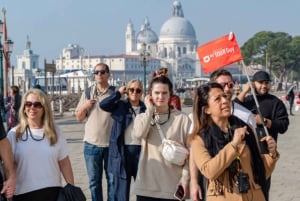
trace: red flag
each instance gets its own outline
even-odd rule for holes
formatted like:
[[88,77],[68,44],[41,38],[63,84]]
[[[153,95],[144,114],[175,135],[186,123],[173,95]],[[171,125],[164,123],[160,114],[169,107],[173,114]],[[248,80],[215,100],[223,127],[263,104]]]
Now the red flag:
[[201,65],[204,72],[204,73],[208,73],[223,67],[224,66],[228,65],[241,60],[243,59],[238,45],[234,34],[232,33],[231,33],[209,42],[203,45],[198,47],[197,50]]

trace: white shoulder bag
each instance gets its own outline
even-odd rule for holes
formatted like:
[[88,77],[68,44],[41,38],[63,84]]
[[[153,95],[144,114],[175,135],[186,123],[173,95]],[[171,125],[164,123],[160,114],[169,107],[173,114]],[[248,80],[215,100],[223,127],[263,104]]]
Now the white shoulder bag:
[[161,152],[164,159],[172,163],[180,166],[184,165],[186,159],[187,159],[189,152],[184,146],[179,143],[175,141],[166,139],[159,124],[157,123],[155,123],[159,132],[162,142],[162,147]]

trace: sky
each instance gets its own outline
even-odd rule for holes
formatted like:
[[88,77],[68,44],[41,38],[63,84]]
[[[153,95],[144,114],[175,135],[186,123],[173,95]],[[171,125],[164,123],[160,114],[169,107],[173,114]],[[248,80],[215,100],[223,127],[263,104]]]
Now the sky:
[[[164,22],[170,18],[172,14],[172,10],[173,0],[53,0],[0,0],[0,8],[5,7],[7,11],[6,16],[7,22],[8,36],[14,43],[14,49],[11,58],[13,65],[16,65],[16,55],[22,55],[28,35],[31,42],[31,48],[35,54],[40,55],[40,68],[45,58],[48,62],[58,58],[64,48],[71,44],[77,44],[84,48],[86,55],[110,55],[123,54],[125,51],[125,35],[126,27],[129,21],[131,21],[137,34],[146,17],[149,19],[151,28],[159,35],[160,29]],[[251,0],[246,1],[236,0],[181,0],[184,17],[190,21],[194,27],[199,45],[203,44],[233,31],[237,38],[239,45],[241,46],[258,32],[262,31],[285,32],[293,36],[300,35],[300,0]],[[0,19],[3,20],[2,13]]]

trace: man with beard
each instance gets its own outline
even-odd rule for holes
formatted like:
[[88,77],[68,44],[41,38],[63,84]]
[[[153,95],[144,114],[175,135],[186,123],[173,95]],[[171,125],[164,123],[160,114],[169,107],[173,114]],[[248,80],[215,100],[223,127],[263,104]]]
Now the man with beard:
[[[260,137],[264,137],[260,135],[265,135],[263,126],[266,125],[268,132],[275,140],[277,143],[278,133],[283,134],[287,131],[289,124],[288,114],[285,106],[281,100],[275,96],[269,93],[271,86],[271,81],[270,77],[268,73],[264,71],[257,71],[254,75],[252,80],[259,106],[260,111],[263,119],[260,118],[256,104],[254,99],[253,94],[246,96],[251,89],[249,83],[245,86],[243,90],[234,101],[238,102],[250,110],[254,115],[256,121],[257,127],[257,132]],[[268,200],[268,195],[270,187],[271,179],[270,177],[267,183],[267,195],[266,200]]]

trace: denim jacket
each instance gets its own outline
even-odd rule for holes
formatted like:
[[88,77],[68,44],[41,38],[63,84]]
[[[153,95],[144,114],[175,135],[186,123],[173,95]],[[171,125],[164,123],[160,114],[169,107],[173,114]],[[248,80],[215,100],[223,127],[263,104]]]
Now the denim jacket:
[[[121,100],[121,95],[119,91],[116,91],[110,96],[101,101],[100,106],[101,109],[107,112],[110,112],[113,119],[113,124],[110,138],[109,147],[108,169],[113,175],[118,176],[122,178],[127,178],[125,167],[124,141],[125,129],[130,125],[133,120],[132,115],[132,108],[130,103],[128,99],[124,100]],[[140,113],[145,112],[146,108],[143,102],[140,100]]]

